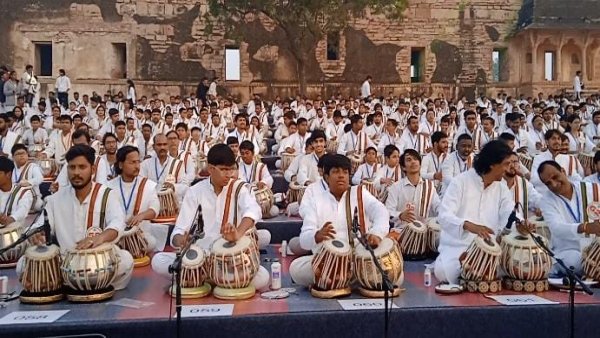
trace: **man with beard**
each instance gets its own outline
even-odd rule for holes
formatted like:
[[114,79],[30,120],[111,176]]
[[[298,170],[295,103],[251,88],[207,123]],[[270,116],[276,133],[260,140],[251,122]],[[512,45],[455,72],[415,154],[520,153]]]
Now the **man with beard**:
[[[149,220],[155,219],[160,211],[160,203],[156,191],[156,184],[146,178],[139,175],[141,162],[138,149],[132,146],[124,146],[116,152],[116,160],[115,171],[118,177],[110,181],[107,186],[119,193],[120,199],[120,203],[124,211],[126,225],[128,228],[137,227],[141,228],[148,243],[148,251],[151,252],[156,248],[158,243],[165,243],[167,234],[164,225],[157,225],[154,229]],[[164,231],[161,240],[157,241],[153,234],[160,231],[162,228]]]
[[423,179],[433,180],[437,190],[441,190],[441,182],[443,179],[442,166],[448,157],[448,147],[449,143],[447,134],[440,132],[434,132],[431,137],[432,151],[422,158],[421,175]]
[[411,149],[415,150],[420,154],[427,154],[429,147],[428,137],[423,134],[418,133],[419,127],[419,118],[416,116],[410,116],[407,121],[407,125],[403,132],[401,139],[404,144],[404,149]]
[[[56,237],[62,253],[72,250],[82,250],[96,248],[103,244],[108,244],[117,242],[122,234],[125,226],[125,216],[119,204],[117,193],[106,186],[92,181],[92,176],[95,169],[95,151],[87,145],[75,145],[65,154],[69,182],[71,186],[60,190],[55,194],[48,197],[46,206],[47,218],[52,230]],[[115,251],[119,259],[115,280],[111,285],[117,290],[124,289],[130,281],[133,269],[133,259],[130,253],[124,250],[116,249]],[[34,238],[35,244],[45,243],[44,235],[40,234]],[[44,218],[40,217],[38,221],[39,226],[43,226]]]
[[[594,202],[598,202],[597,198],[600,187],[597,183],[582,182],[574,183],[569,180],[563,168],[557,162],[550,160],[541,163],[536,170],[542,183],[547,187],[547,191],[543,194],[541,205],[542,212],[552,234],[552,246],[557,258],[562,259],[566,265],[574,267],[577,274],[582,274],[581,249],[586,247],[594,241],[589,235],[600,235],[600,224],[598,220],[592,221],[588,216],[587,206]],[[551,271],[551,275],[566,275],[556,263]]]
[[504,179],[514,199],[515,205],[518,204],[521,206],[517,209],[517,216],[521,219],[527,219],[529,211],[532,211],[537,217],[541,216],[541,212],[539,208],[541,196],[534,187],[520,172],[521,163],[516,153],[515,153],[510,156],[510,163],[504,175]]
[[173,130],[166,134],[167,138],[168,148],[170,156],[183,162],[185,170],[186,182],[192,182],[195,177],[195,161],[191,153],[180,147],[181,143],[177,132]]
[[153,139],[155,155],[143,161],[141,167],[141,176],[146,177],[156,183],[160,189],[165,189],[170,188],[174,189],[180,202],[188,189],[189,182],[187,180],[185,164],[181,161],[169,155],[168,146],[168,140],[166,136],[162,134],[157,134]]
[[[349,232],[353,225],[347,223],[354,218],[355,209],[358,209],[358,218],[365,221],[360,223],[360,231],[366,238],[370,245],[376,247],[389,232],[389,214],[385,206],[366,190],[359,186],[350,186],[350,176],[351,164],[349,159],[342,155],[328,155],[323,167],[323,182],[327,192],[302,201],[300,211],[303,221],[300,236],[300,245],[302,249],[315,253],[321,243],[327,240],[336,239],[354,247],[354,235]],[[314,283],[314,272],[311,264],[313,255],[296,258],[292,263],[289,270],[293,281],[300,285],[309,286]],[[399,281],[391,281],[395,284]]]
[[97,170],[93,176],[93,181],[100,183],[105,184],[116,176],[115,170],[114,166],[116,162],[116,156],[118,141],[117,136],[111,133],[107,133],[103,135],[102,143],[105,150],[105,154],[100,156],[96,158],[95,162],[95,166]]
[[472,167],[473,159],[473,144],[471,136],[467,134],[461,134],[457,140],[457,150],[449,154],[448,159],[442,164],[442,177],[443,175],[441,195],[443,195],[453,178],[464,172],[468,171]]

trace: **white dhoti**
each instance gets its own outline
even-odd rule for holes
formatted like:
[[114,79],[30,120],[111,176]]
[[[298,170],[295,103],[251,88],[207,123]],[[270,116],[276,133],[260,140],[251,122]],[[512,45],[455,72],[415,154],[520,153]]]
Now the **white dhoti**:
[[[162,276],[170,279],[171,275],[169,272],[169,267],[174,261],[176,257],[176,253],[171,253],[159,252],[161,253],[156,253],[152,259],[151,264],[153,271],[157,273]],[[252,284],[256,290],[261,291],[266,291],[269,287],[270,275],[268,271],[262,266],[260,266],[258,271],[252,280]]]
[[299,257],[292,261],[289,268],[289,272],[292,279],[296,284],[307,287],[313,284],[315,276],[314,271],[312,267],[312,260],[315,255],[305,256]]
[[[573,249],[569,250],[565,250],[555,253],[556,257],[560,259],[564,262],[567,267],[574,267],[574,270],[577,275],[582,276],[583,272],[581,251]],[[554,263],[550,273],[550,275],[555,275],[562,276],[566,275],[564,270],[558,263]]]

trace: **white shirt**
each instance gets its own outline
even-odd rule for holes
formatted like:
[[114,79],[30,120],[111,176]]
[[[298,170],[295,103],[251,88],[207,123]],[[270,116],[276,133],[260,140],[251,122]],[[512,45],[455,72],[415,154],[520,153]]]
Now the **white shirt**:
[[379,154],[383,154],[386,146],[391,144],[396,146],[399,150],[400,154],[404,153],[405,146],[404,142],[401,137],[401,136],[397,134],[391,135],[386,132],[381,135],[381,137],[377,146],[377,149]]
[[[156,155],[143,161],[141,165],[140,176],[146,177],[156,183],[159,187],[164,183],[171,169],[171,165],[172,161],[180,162],[180,161],[169,156],[167,158],[163,166]],[[188,189],[189,182],[187,181],[185,165],[182,162],[179,172],[177,172],[178,163],[173,165],[172,174],[175,178],[175,189],[180,202]]]
[[255,170],[254,166],[255,162],[247,164],[240,160],[239,165],[239,179],[251,184],[252,183],[256,183],[259,181],[265,183],[271,189],[274,181],[268,169],[266,164],[262,163],[257,163]]
[[10,197],[12,192],[18,188],[14,184],[11,189],[7,192],[0,190],[0,213],[5,214],[11,217],[18,222],[24,222],[30,211],[33,201],[33,196],[31,190],[24,190],[23,195],[21,195],[21,191],[16,195],[10,210],[9,211]]
[[71,88],[71,84],[70,80],[68,76],[64,75],[65,76],[60,76],[56,78],[55,85],[56,91],[59,93],[64,93],[68,92]]
[[371,165],[365,162],[359,165],[352,178],[352,185],[358,185],[364,180],[375,180],[376,175],[378,171],[381,166],[380,164],[376,162]]
[[[330,193],[315,194],[309,199],[303,198],[299,211],[303,221],[301,232],[299,237],[301,247],[306,250],[314,250],[318,247],[315,241],[315,233],[322,228],[325,223],[330,222],[332,223],[336,232],[335,238],[344,242],[349,243],[346,204],[346,191],[339,201]],[[365,224],[366,232],[377,236],[383,238],[389,233],[389,215],[384,205],[373,196],[365,189],[361,189],[365,216]],[[354,209],[358,204],[357,195],[358,186],[351,187],[350,207],[351,219],[353,219]],[[326,184],[322,180],[314,184]],[[328,187],[324,185],[323,189],[329,191]]]
[[574,91],[579,92],[583,91],[582,90],[582,84],[581,80],[579,76],[575,76],[573,81]]
[[[421,171],[421,177],[424,179],[433,180],[434,178],[434,174],[442,171],[443,162],[444,163],[448,157],[448,153],[442,153],[439,157],[432,151],[426,155],[422,158]],[[434,180],[435,185],[439,185],[440,181]]]
[[401,139],[404,145],[404,149],[412,149],[416,151],[420,154],[426,154],[426,149],[430,147],[430,143],[429,138],[421,134],[413,134],[406,128],[403,132]]
[[356,134],[351,130],[344,134],[339,143],[337,153],[344,155],[351,151],[356,151],[363,154],[368,147],[374,147],[374,144],[371,139],[367,136],[365,132],[361,130]]
[[[517,176],[513,184],[509,189],[513,197],[514,202],[522,205],[517,210],[517,216],[521,219],[525,219],[524,211],[528,213],[530,209],[533,210],[540,207],[540,203],[542,196],[529,181],[525,178]],[[524,202],[527,198],[527,210],[523,210],[525,207]],[[503,182],[508,186],[507,182],[503,178]],[[522,188],[525,184],[525,190]]]
[[442,195],[449,185],[453,179],[455,177],[464,172],[468,171],[472,166],[473,160],[473,156],[472,152],[465,161],[459,156],[457,150],[448,155],[448,159],[443,162],[441,169],[443,178],[442,181]]
[[366,98],[370,96],[371,96],[371,91],[370,84],[368,80],[366,80],[362,83],[361,90],[361,98]]
[[[43,182],[44,177],[41,169],[37,163],[29,163],[24,166],[20,168],[15,167],[12,174],[12,180],[13,184],[17,184],[20,180],[27,181],[31,184],[34,191],[36,197],[39,198],[42,196],[39,189],[40,184]],[[26,177],[22,177],[24,169],[28,166],[29,166]]]
[[[92,226],[104,229],[104,230],[111,229],[118,232],[117,242],[122,234],[125,227],[125,216],[123,210],[119,205],[118,197],[116,192],[112,190],[108,193],[108,197],[105,212],[105,224],[99,224],[100,220],[101,208],[104,192],[108,187],[102,185],[99,189],[94,205],[90,205],[93,187],[99,183],[92,183],[92,190],[81,204],[75,194],[74,188],[70,187],[62,188],[56,193],[47,197],[47,203],[45,208],[48,214],[48,219],[53,231],[56,235],[61,251],[71,250],[75,248],[77,242],[85,238],[87,234],[87,219],[89,207],[93,207],[93,219]],[[40,226],[43,222],[43,216],[37,221]]]
[[27,129],[24,131],[22,139],[24,144],[28,145],[29,146],[35,144],[45,144],[48,139],[48,134],[45,128],[39,128],[34,133],[33,129]]
[[305,152],[306,144],[307,139],[310,137],[311,133],[307,132],[302,136],[297,133],[295,133],[287,137],[284,142],[282,142],[278,150],[278,154],[282,154],[288,147],[295,150],[294,154],[302,154]]
[[65,136],[62,131],[58,131],[51,134],[49,140],[48,146],[45,148],[44,153],[46,153],[48,157],[54,156],[55,161],[57,164],[61,164],[65,163],[64,155],[70,148],[72,144],[72,133],[69,133]]
[[[427,181],[420,178],[417,184],[413,185],[406,176],[388,188],[388,196],[385,204],[391,218],[398,221],[399,215],[406,210],[407,204],[410,203],[415,207],[415,215],[419,216],[421,212],[420,207],[423,194],[422,191]],[[431,217],[436,216],[440,200],[434,186],[432,190],[425,196],[430,196],[428,212],[424,217]]]
[[[207,251],[213,242],[221,237],[220,231],[222,218],[224,213],[227,194],[225,187],[217,197],[210,179],[210,178],[202,181],[191,187],[184,197],[176,223],[171,236],[171,245],[173,245],[173,239],[177,234],[182,235],[189,230],[198,206],[201,205],[204,224],[205,237],[196,242]],[[237,202],[238,222],[247,217],[250,218],[256,222],[261,219],[262,215],[261,209],[251,192],[246,185],[240,191]]]
[[565,171],[570,181],[581,181],[584,176],[584,171],[578,159],[572,155],[558,154],[554,159],[550,151],[547,150],[540,153],[534,157],[531,169],[531,176],[530,178],[531,182],[539,193],[543,194],[547,191],[547,187],[540,180],[537,170],[541,163],[551,160],[556,161]]
[[284,177],[288,183],[293,181],[292,177],[297,176],[297,175],[299,171],[299,167],[302,160],[305,156],[307,157],[312,155],[312,153],[310,154],[300,154],[294,158],[288,168],[284,173]]
[[[137,201],[137,196],[143,177],[141,176],[136,177],[133,182],[124,182],[120,176],[109,181],[107,185],[109,187],[115,192],[116,192],[126,220],[132,217]],[[160,211],[160,202],[156,190],[156,183],[148,179],[145,184],[141,197],[139,212],[143,212],[150,209],[154,210],[157,216]],[[142,223],[148,224],[149,220]]]
[[303,186],[309,181],[312,183],[318,181],[321,177],[318,170],[318,163],[319,159],[317,155],[313,153],[308,156],[303,156],[299,166],[297,177],[297,183]]

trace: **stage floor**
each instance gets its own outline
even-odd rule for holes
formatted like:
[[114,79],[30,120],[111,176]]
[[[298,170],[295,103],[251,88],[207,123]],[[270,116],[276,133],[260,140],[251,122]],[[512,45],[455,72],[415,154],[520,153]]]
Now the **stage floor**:
[[[567,307],[568,293],[551,290],[537,295],[561,304],[556,305],[511,307],[502,305],[482,295],[464,293],[459,295],[445,296],[436,294],[433,287],[425,287],[423,281],[424,262],[406,262],[404,290],[393,302],[399,308],[392,310],[392,336],[408,334],[412,336],[478,336],[485,333],[487,337],[506,337],[509,332],[519,332],[528,336],[565,336],[567,332],[568,316]],[[234,304],[233,317],[187,318],[183,319],[184,337],[194,337],[201,334],[213,337],[233,336],[238,337],[304,336],[334,336],[381,337],[383,330],[383,314],[381,310],[344,311],[337,300],[314,299],[307,290],[292,284],[287,270],[293,258],[276,256],[277,246],[271,246],[267,255],[262,256],[265,267],[269,268],[271,259],[277,257],[282,263],[283,287],[296,287],[296,293],[285,299],[277,300],[262,299],[258,294],[252,299],[240,301],[222,301],[209,296],[201,299],[184,300],[183,305],[206,304]],[[152,303],[152,305],[137,309],[113,305],[109,301],[92,304],[74,304],[64,301],[48,305],[25,305],[16,300],[4,304],[0,311],[0,318],[14,311],[71,310],[53,324],[13,325],[0,325],[0,331],[3,337],[47,337],[67,334],[100,333],[110,337],[175,337],[175,321],[168,318],[175,312],[174,304],[170,314],[169,302],[173,299],[165,292],[171,280],[155,275],[149,266],[135,270],[132,280],[127,289],[116,293],[112,301],[127,298]],[[594,334],[599,326],[595,321],[600,313],[600,292],[593,296],[578,293],[576,297],[578,326],[578,338]],[[0,270],[0,274],[9,276],[9,290],[20,289],[13,270]],[[349,299],[363,299],[356,291]],[[516,294],[506,290],[500,294]]]

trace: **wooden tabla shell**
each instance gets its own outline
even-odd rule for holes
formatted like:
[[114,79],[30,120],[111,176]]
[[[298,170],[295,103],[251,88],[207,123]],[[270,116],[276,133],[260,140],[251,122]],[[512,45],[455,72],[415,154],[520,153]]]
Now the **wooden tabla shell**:
[[338,147],[339,143],[337,140],[328,140],[327,143],[326,147],[327,153],[334,154],[338,153],[337,152]]
[[535,229],[536,233],[537,234],[543,237],[550,243],[552,238],[550,229],[547,223],[545,221],[535,218],[537,219],[529,219],[529,222],[535,225]]
[[510,278],[518,280],[526,280],[535,281],[545,279],[548,277],[552,264],[551,258],[546,252],[539,248],[532,238],[514,233],[503,236],[501,246],[502,250],[501,261],[501,265],[503,269]]
[[590,278],[596,281],[600,281],[600,238],[597,237],[590,245],[583,250],[582,255],[583,267],[584,275],[588,278]]
[[589,169],[591,173],[595,173],[594,158],[594,154],[592,153],[578,153],[578,158],[585,172],[585,169]]
[[281,171],[285,172],[289,167],[297,155],[298,154],[293,154],[285,153],[285,152],[281,154]]
[[186,254],[182,259],[181,272],[181,284],[183,288],[197,288],[203,286],[208,275],[206,268],[207,259],[203,249],[196,244],[192,244]]
[[325,291],[344,289],[348,287],[352,277],[352,250],[349,244],[336,239],[324,241],[312,259],[312,266],[315,277],[313,288]]
[[160,210],[159,215],[151,222],[156,223],[171,223],[175,221],[179,212],[179,203],[174,189],[169,188],[167,189],[162,189],[157,192],[158,197],[160,204]]
[[[374,263],[370,252],[366,250],[363,246],[356,246],[353,259],[354,263],[354,272],[357,279],[361,286],[370,290],[383,290],[382,278]],[[374,250],[375,255],[381,266],[391,281],[395,284],[402,278],[403,270],[403,257],[401,253],[400,248],[396,242],[389,238],[384,238]]]
[[364,154],[353,154],[349,156],[348,156],[351,162],[351,173],[349,174],[353,175],[357,170],[360,165],[364,163]]
[[115,279],[120,262],[119,258],[116,251],[116,245],[105,243],[95,248],[82,250],[75,249],[67,251],[61,266],[62,277],[66,286],[77,291],[87,291],[92,292],[109,288]]
[[438,252],[439,243],[440,239],[441,227],[437,222],[437,218],[433,217],[427,219],[427,243],[428,249],[432,252]]
[[375,197],[377,198],[378,196],[379,195],[374,183],[373,180],[369,180],[366,179],[362,180],[361,185]]
[[248,236],[243,236],[235,243],[231,243],[222,238],[218,239],[212,244],[209,269],[209,274],[212,281],[218,286],[227,289],[241,289],[249,286],[259,268],[256,261],[256,248],[253,244],[253,240]]
[[427,226],[419,221],[415,221],[412,223],[406,223],[400,232],[400,237],[399,241],[403,256],[408,260],[421,259],[427,254]]
[[296,181],[292,181],[289,185],[289,187],[287,195],[287,199],[288,203],[298,202],[300,204],[302,200],[304,193],[306,189],[306,186],[302,186],[297,183]]
[[[0,228],[0,249],[5,248],[12,244],[16,242],[25,230],[25,228],[20,222],[15,222],[3,228]],[[15,267],[18,260],[26,251],[28,244],[26,240],[15,247],[0,255],[0,268],[10,268]]]
[[[24,290],[30,295],[48,293],[59,291],[62,289],[63,282],[61,272],[61,259],[59,247],[55,245],[49,246],[32,246],[27,249],[23,259],[23,273],[21,277],[21,282]],[[63,297],[61,295],[59,299]]]
[[497,280],[498,272],[498,267],[500,263],[500,258],[502,251],[501,247],[493,239],[485,240],[480,237],[476,237],[466,251],[459,257],[462,269],[461,277],[465,280],[470,281],[492,281]]
[[518,157],[521,163],[530,171],[531,171],[532,166],[533,162],[533,158],[528,155],[522,153],[518,153]]
[[272,217],[271,213],[271,209],[274,204],[274,197],[273,193],[270,188],[266,187],[260,189],[256,187],[253,187],[255,196],[257,203],[261,206],[262,214],[263,218],[270,218]]
[[125,250],[129,251],[134,259],[140,259],[147,256],[149,250],[148,249],[149,245],[145,237],[143,230],[139,226],[135,226],[125,231],[122,236],[117,245],[121,248]]

